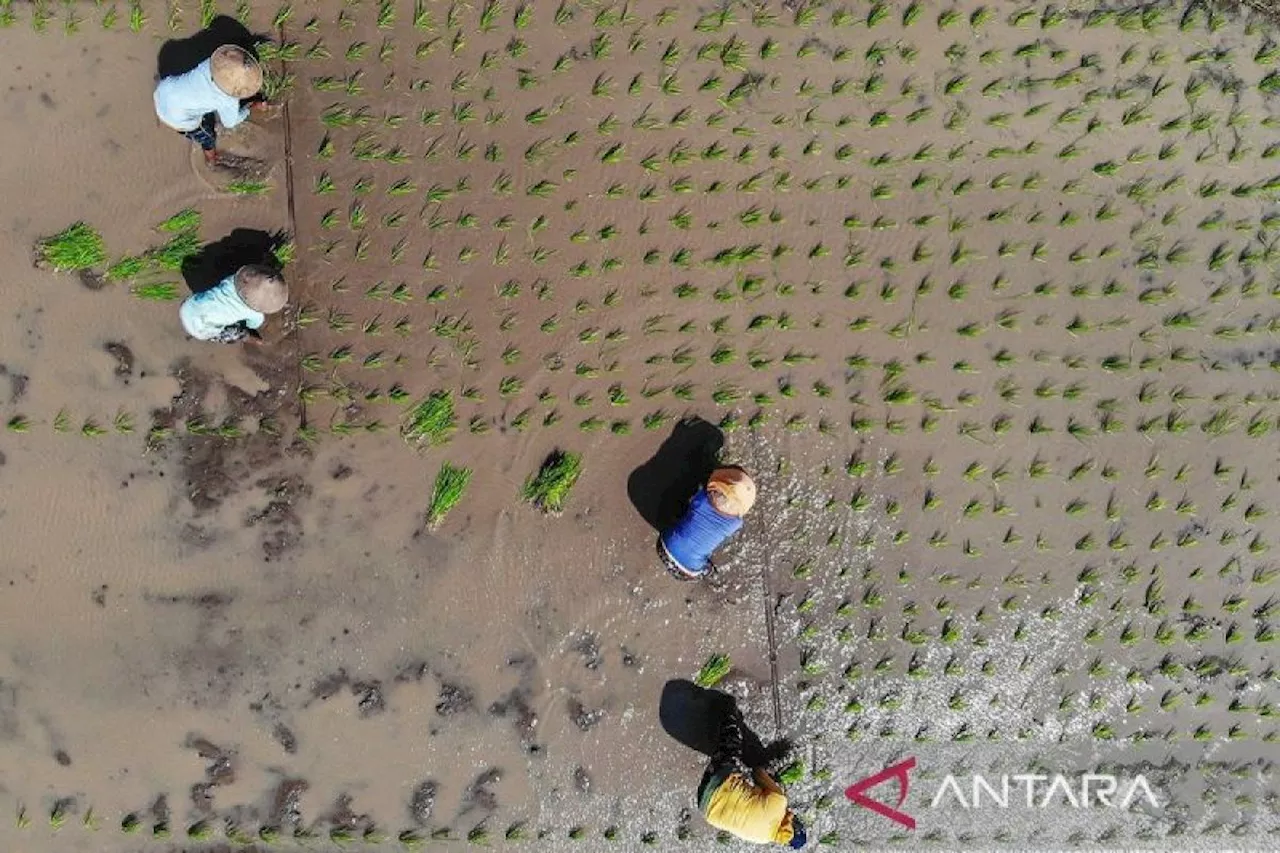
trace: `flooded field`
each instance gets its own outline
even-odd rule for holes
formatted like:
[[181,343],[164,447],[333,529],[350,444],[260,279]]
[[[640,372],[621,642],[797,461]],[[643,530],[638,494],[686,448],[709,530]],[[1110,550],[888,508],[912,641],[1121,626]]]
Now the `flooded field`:
[[[732,662],[722,682],[761,739],[792,744],[778,766],[815,845],[845,849],[1267,849],[1277,846],[1275,621],[1280,347],[1277,343],[1280,42],[1267,18],[1217,5],[645,4],[361,1],[280,5],[0,3],[4,223],[0,230],[0,489],[0,845],[24,851],[317,848],[738,849],[702,821],[693,798],[706,758],[672,737],[669,698],[715,654]],[[271,164],[252,177],[206,171],[189,143],[156,123],[150,97],[156,71],[205,26],[265,33],[261,54],[277,109],[224,136],[227,149]],[[704,452],[753,472],[761,497],[710,583],[679,584],[655,560],[655,513]],[[224,347],[185,338],[176,306],[248,244],[283,262],[292,302],[255,343]],[[1064,792],[984,809],[944,791],[1024,776],[1144,778],[1157,801],[1085,808]],[[33,266],[37,244],[80,220],[102,236],[103,256],[78,275]],[[580,454],[582,472],[559,513],[544,513],[521,494],[553,453]],[[891,779],[869,796],[912,817],[914,828],[845,799],[848,785],[914,759],[902,803]]]

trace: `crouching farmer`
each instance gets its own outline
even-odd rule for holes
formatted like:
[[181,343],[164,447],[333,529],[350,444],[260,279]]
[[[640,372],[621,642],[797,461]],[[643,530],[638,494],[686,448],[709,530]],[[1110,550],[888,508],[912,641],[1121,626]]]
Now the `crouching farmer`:
[[788,807],[787,797],[779,785],[764,769],[748,769],[742,758],[742,739],[741,724],[735,712],[723,723],[717,753],[711,758],[698,791],[698,807],[710,825],[751,843],[762,844],[782,844],[796,850],[803,848],[807,841],[806,831],[800,820]]
[[216,119],[228,130],[240,124],[249,116],[250,108],[242,105],[242,101],[258,96],[263,84],[263,73],[258,61],[249,51],[234,45],[225,45],[215,50],[212,56],[187,73],[161,79],[154,92],[155,109],[160,121],[201,147],[207,164],[214,165],[218,162]]
[[715,569],[710,555],[743,526],[743,517],[753,506],[756,496],[756,485],[742,468],[726,467],[714,470],[705,487],[698,488],[682,518],[659,536],[657,548],[660,559],[671,574],[680,580],[697,580],[710,575]]
[[196,340],[235,343],[249,336],[258,337],[257,331],[264,323],[267,315],[277,313],[285,307],[288,299],[287,286],[278,272],[266,266],[251,265],[243,267],[211,289],[188,297],[179,309],[180,320],[187,333]]

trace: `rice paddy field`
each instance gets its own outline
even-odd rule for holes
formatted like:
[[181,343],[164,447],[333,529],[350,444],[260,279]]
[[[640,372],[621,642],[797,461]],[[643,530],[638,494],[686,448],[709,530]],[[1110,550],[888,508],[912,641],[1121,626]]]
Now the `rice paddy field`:
[[[1280,845],[1275,643],[1280,442],[1280,37],[1265,9],[1212,3],[652,3],[357,0],[223,4],[0,2],[0,65],[5,71],[0,257],[11,280],[0,298],[0,537],[0,842],[9,850],[399,849],[746,850],[702,821],[693,798],[706,759],[664,733],[658,703],[672,678],[730,692],[760,737],[793,742],[778,769],[816,847],[857,850],[1274,849]],[[232,177],[202,173],[185,142],[152,122],[149,91],[163,45],[235,19],[257,34],[276,112],[224,138],[270,166]],[[761,496],[712,583],[680,584],[662,570],[642,507],[688,417],[724,438],[721,458],[752,471]],[[291,287],[291,304],[257,343],[228,348],[185,340],[175,314],[202,248],[241,228],[264,234]],[[946,777],[1068,776],[1144,777],[1159,803],[1080,808],[1065,794],[997,809],[933,797]],[[847,800],[846,787],[909,758],[916,764],[900,804],[890,782],[871,796],[914,817],[913,829]]]

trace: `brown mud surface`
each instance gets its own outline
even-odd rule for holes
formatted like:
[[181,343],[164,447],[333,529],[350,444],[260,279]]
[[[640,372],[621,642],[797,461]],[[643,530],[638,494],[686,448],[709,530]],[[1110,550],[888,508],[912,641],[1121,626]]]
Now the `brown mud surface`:
[[[397,3],[309,3],[284,16],[289,109],[227,138],[228,150],[267,162],[262,194],[228,195],[187,143],[151,121],[150,86],[161,41],[196,28],[196,10],[148,8],[137,33],[98,24],[107,7],[24,8],[0,35],[2,194],[0,326],[0,541],[0,814],[0,847],[26,850],[263,849],[282,840],[410,848],[433,837],[445,849],[523,840],[554,849],[723,849],[691,809],[704,758],[662,731],[658,697],[716,652],[732,657],[727,689],[763,740],[789,737],[798,766],[789,791],[816,838],[841,848],[1272,847],[1277,829],[1274,637],[1278,501],[1276,246],[1276,34],[1262,20],[1203,7],[729,5],[725,7]],[[187,206],[201,211],[204,242],[241,227],[296,232],[289,309],[266,326],[262,343],[219,347],[185,339],[172,301],[143,299],[124,284],[32,268],[33,243],[80,219],[100,230],[113,260],[156,243],[155,225]],[[762,497],[709,584],[678,584],[655,564],[652,529],[632,502],[667,465],[644,466],[685,414],[723,426],[726,458],[755,473]],[[971,809],[928,801],[944,775],[1145,773],[1162,801],[1156,810]],[[847,784],[913,756],[912,833],[842,798]],[[560,518],[543,517],[517,497],[526,479],[554,448],[582,453],[585,468]],[[438,390],[453,395],[457,423],[445,442],[410,446],[399,436],[409,405]],[[441,462],[474,470],[463,498],[436,530],[423,521]],[[278,9],[246,5],[261,31]]]

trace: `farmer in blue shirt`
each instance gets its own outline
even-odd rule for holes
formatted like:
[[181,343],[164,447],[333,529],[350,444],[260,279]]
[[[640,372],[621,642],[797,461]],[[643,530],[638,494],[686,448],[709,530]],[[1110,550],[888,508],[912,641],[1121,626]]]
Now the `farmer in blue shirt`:
[[154,94],[154,102],[157,115],[162,122],[200,146],[209,165],[217,164],[218,159],[215,117],[228,129],[237,126],[249,116],[250,108],[242,105],[242,100],[252,98],[260,92],[263,82],[263,73],[258,61],[249,51],[234,45],[225,45],[218,48],[210,58],[185,74],[162,78],[157,85]]
[[713,471],[705,487],[698,489],[682,517],[671,527],[659,536],[657,548],[660,559],[672,575],[683,580],[696,580],[707,576],[715,569],[710,560],[712,553],[742,527],[742,518],[753,506],[756,496],[756,485],[743,469],[735,467],[725,467]]
[[179,317],[186,332],[196,340],[235,343],[249,336],[258,337],[256,332],[264,323],[267,316],[283,309],[288,299],[288,288],[279,273],[265,266],[251,265],[243,267],[211,289],[190,296],[179,308]]

